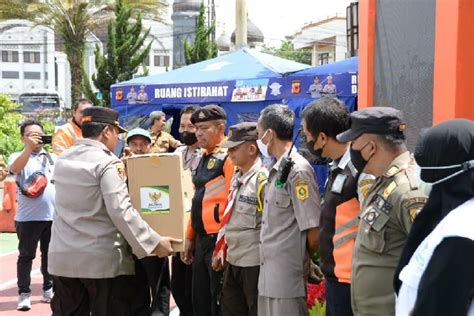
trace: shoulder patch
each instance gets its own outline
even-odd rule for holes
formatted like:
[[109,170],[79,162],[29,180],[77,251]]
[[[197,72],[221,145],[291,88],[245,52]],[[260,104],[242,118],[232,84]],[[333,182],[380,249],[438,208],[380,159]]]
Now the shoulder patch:
[[391,177],[398,173],[400,169],[396,166],[391,166],[393,167],[389,168],[385,174],[387,177]]
[[426,204],[427,198],[423,197],[417,197],[413,198],[407,199],[402,202],[402,206],[408,211],[410,218],[411,222],[413,222],[416,216],[417,216],[424,206]]
[[299,178],[294,181],[295,187],[296,198],[302,201],[306,200],[309,196],[308,180],[304,178]]
[[124,181],[126,181],[126,174],[125,165],[122,163],[116,163],[115,166],[117,170],[119,177]]

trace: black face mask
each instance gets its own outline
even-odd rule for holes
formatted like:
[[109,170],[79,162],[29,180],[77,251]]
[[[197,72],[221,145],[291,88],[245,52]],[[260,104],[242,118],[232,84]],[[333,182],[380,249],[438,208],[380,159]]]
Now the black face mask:
[[314,148],[315,142],[314,140],[307,142],[307,148],[310,153],[315,156],[315,157],[318,161],[323,160],[322,155],[323,147],[315,150]]
[[359,172],[363,172],[364,169],[368,162],[368,160],[365,160],[362,155],[362,150],[370,143],[366,143],[360,150],[356,150],[352,148],[352,145],[350,148],[350,153],[351,161],[354,166],[357,170]]
[[189,146],[194,145],[197,141],[196,134],[194,133],[188,132],[184,132],[180,134],[181,138],[181,139],[185,145]]

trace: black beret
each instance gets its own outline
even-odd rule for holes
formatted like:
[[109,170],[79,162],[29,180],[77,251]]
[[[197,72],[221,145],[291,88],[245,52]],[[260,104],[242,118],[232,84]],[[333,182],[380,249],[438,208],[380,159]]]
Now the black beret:
[[212,105],[207,105],[199,109],[192,114],[191,118],[191,122],[194,124],[196,123],[209,121],[216,120],[226,120],[227,116],[226,117],[226,113],[223,108],[217,105],[211,104]]

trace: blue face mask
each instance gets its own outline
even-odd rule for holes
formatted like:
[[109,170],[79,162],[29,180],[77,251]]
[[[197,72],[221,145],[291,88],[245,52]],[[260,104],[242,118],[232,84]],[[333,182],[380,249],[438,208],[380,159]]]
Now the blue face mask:
[[[438,180],[434,182],[424,182],[422,179],[421,181],[428,185],[433,186],[446,181],[459,175],[471,169],[474,169],[474,160],[470,160],[459,164],[447,166],[429,166],[419,167],[421,172],[421,170],[441,170],[458,169],[462,169],[450,175]],[[420,172],[420,179],[422,178]]]

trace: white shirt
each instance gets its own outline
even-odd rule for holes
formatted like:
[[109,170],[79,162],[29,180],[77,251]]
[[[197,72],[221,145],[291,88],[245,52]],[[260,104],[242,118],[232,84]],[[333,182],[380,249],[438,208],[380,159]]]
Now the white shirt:
[[[416,303],[419,284],[424,273],[437,246],[447,237],[451,237],[456,236],[468,238],[474,240],[474,231],[473,227],[474,219],[474,199],[469,200],[449,213],[424,240],[418,247],[411,258],[409,262],[402,270],[400,274],[399,279],[403,282],[396,301],[396,315],[401,316],[409,315]],[[472,302],[467,316],[474,316],[474,305]]]

